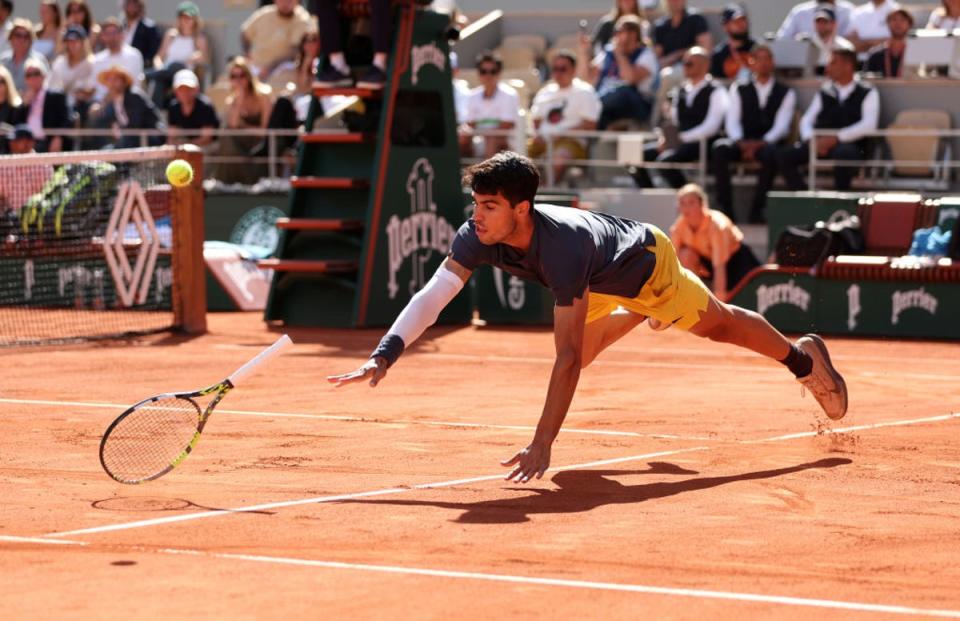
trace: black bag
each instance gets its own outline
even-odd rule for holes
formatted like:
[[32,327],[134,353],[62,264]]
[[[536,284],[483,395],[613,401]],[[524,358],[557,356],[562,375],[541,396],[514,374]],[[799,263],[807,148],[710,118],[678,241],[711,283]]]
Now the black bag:
[[860,227],[860,222],[858,216],[846,216],[842,213],[837,213],[827,222],[820,221],[812,226],[789,226],[778,238],[775,248],[775,260],[778,265],[793,267],[817,267],[829,257],[844,254],[858,254],[864,251],[864,240]]

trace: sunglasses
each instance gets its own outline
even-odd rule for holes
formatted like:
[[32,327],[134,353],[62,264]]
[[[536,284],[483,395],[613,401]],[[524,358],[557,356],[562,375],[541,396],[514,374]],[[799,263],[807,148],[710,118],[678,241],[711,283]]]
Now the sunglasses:
[[31,36],[27,33],[21,32],[17,32],[13,34],[12,33],[11,38],[16,39],[29,39],[30,37]]
[[495,75],[499,74],[499,70],[495,69],[479,69],[478,71],[478,75]]
[[229,76],[231,80],[241,80],[247,78],[246,74],[242,73],[233,73]]
[[688,68],[692,67],[696,64],[692,61],[684,61],[683,63],[683,67]]
[[552,66],[551,68],[551,72],[554,73],[564,73],[570,70],[572,68],[570,67],[565,65],[561,66],[557,65],[559,66]]
[[25,77],[29,78],[34,77],[41,77],[44,75],[40,72],[36,71],[29,71],[24,73]]

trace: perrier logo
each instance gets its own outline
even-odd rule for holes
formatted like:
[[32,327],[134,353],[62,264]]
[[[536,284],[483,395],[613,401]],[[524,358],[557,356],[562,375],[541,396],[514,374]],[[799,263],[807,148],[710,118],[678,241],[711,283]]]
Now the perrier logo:
[[411,296],[426,283],[426,266],[436,252],[446,255],[457,232],[448,221],[437,214],[437,206],[433,200],[434,169],[426,158],[420,158],[414,163],[408,176],[406,185],[409,201],[410,215],[402,219],[395,214],[389,218],[386,228],[388,239],[389,275],[387,287],[389,299],[394,299],[399,291],[396,275],[407,260],[411,258],[412,270],[408,291]]

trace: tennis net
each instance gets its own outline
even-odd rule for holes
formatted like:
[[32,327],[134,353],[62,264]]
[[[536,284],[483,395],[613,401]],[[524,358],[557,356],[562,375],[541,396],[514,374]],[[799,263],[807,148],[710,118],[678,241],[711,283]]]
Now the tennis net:
[[187,159],[194,167],[197,179],[202,179],[202,153],[192,148],[163,147],[125,150],[0,156],[0,347],[117,338],[168,330],[203,331],[205,327],[205,293],[202,258],[203,226],[203,194],[198,182],[184,188],[171,188],[164,177],[167,164],[175,158]]

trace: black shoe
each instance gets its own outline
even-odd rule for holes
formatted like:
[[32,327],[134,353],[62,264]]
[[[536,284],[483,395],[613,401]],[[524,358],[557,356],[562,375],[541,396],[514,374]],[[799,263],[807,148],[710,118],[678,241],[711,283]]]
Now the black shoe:
[[357,82],[357,87],[375,90],[378,89],[382,89],[386,81],[387,77],[384,71],[377,67],[376,65],[372,65],[361,77]]
[[352,75],[348,72],[342,72],[338,69],[332,66],[321,71],[317,76],[316,85],[323,88],[329,88],[349,86],[353,85],[353,80]]

